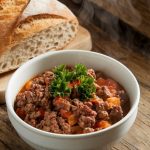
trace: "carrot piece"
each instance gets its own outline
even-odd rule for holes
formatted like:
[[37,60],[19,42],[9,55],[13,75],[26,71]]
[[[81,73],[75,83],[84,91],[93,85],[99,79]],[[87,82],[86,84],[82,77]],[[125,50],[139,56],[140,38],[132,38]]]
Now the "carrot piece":
[[28,90],[29,90],[32,84],[32,81],[31,80],[27,82],[25,86],[25,89]]
[[95,128],[102,128],[103,129],[108,127],[112,125],[107,121],[103,120],[101,121],[100,121],[95,124]]
[[97,84],[100,86],[102,86],[106,85],[106,80],[102,78],[98,78],[97,80]]
[[76,124],[77,122],[77,117],[73,114],[69,116],[68,119],[68,123],[72,126]]
[[61,117],[66,118],[64,119],[70,118],[68,117],[72,115],[73,114],[69,111],[67,111],[63,109],[61,109],[60,112]]
[[111,108],[115,106],[120,106],[121,105],[120,98],[116,97],[109,97],[111,98],[107,98],[106,101],[108,102],[109,108]]

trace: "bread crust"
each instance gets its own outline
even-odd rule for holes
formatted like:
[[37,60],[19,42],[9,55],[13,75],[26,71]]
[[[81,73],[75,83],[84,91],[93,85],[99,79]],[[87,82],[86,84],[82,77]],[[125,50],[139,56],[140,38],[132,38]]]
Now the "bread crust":
[[21,15],[21,14],[26,7],[29,2],[29,0],[14,0],[11,2],[15,4],[14,5],[10,4],[11,5],[7,7],[7,4],[9,0],[1,0],[0,3],[0,33],[1,33],[0,36],[0,54],[1,56],[2,52],[6,50],[8,45],[11,44],[11,38],[12,33],[15,28],[16,24],[18,20]]
[[[17,13],[14,17],[12,14],[7,16],[0,16],[0,24],[1,28],[0,29],[0,33],[4,33],[0,35],[0,56],[4,50],[6,50],[12,46],[13,46],[22,40],[31,36],[35,33],[45,29],[49,27],[51,25],[47,24],[36,25],[32,25],[31,23],[30,30],[26,31],[21,29],[21,26],[25,25],[25,24],[33,22],[38,19],[43,19],[47,18],[54,19],[60,18],[62,19],[66,19],[71,20],[69,21],[75,20],[78,25],[78,23],[77,19],[73,14],[67,7],[56,0],[29,0],[19,0],[26,2],[22,8],[22,4],[20,7],[16,7],[18,8],[17,12],[20,12],[18,16]],[[41,7],[39,6],[43,1],[48,2],[42,7],[45,7],[45,11],[41,10],[37,10]],[[39,8],[35,8],[34,7],[35,11],[30,12],[30,8],[33,8],[34,6],[35,5]],[[50,6],[55,8],[49,10]],[[58,7],[62,8],[59,11]],[[38,3],[37,5],[35,4]],[[9,18],[9,22],[8,20]]]
[[[16,46],[24,41],[29,38],[40,32],[52,27],[54,27],[58,24],[62,23],[63,22],[72,22],[77,27],[79,23],[77,19],[73,13],[64,5],[56,0],[11,0],[9,1],[14,1],[14,5],[8,7],[8,9],[4,9],[2,14],[0,9],[0,34],[1,32],[0,36],[0,59],[2,58],[1,56],[8,55],[5,53],[10,51]],[[0,73],[15,69],[20,65],[16,66],[11,66],[5,70],[0,70]],[[66,45],[73,39],[71,37],[70,40],[66,42],[63,46],[58,47],[56,50],[62,49]],[[5,6],[3,2],[6,0],[0,0],[0,8]],[[77,29],[74,30],[75,34],[77,33]],[[19,5],[16,5],[18,1]],[[14,10],[14,13],[11,11]]]

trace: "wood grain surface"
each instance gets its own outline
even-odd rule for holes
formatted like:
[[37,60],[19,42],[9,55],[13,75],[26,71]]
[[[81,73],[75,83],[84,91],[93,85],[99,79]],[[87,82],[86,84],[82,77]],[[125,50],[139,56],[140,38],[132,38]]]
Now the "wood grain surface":
[[[101,53],[108,55],[118,60],[127,66],[135,75],[140,85],[141,92],[141,96],[137,118],[134,124],[128,133],[128,134],[123,137],[119,143],[115,144],[112,148],[112,150],[149,150],[150,148],[150,54],[148,53],[143,53],[134,47],[130,47],[130,45],[126,45],[118,40],[114,38],[107,33],[102,30],[98,27],[92,22],[88,24],[84,24],[82,20],[80,20],[91,33],[92,34],[93,46],[92,50]],[[32,150],[32,148],[31,148],[20,139],[11,125],[7,115],[6,109],[6,105],[0,105],[0,149],[3,150]],[[76,5],[74,5],[69,1],[67,1],[67,5],[77,14],[76,10],[78,10]]]
[[[71,41],[71,43],[64,48],[64,50],[67,49],[65,50],[70,49],[77,49],[86,50],[90,50],[92,49],[92,45],[91,36],[89,32],[84,28],[80,26],[79,29],[79,31],[77,35],[73,41]],[[7,87],[8,82],[12,75],[14,71],[10,71],[12,72],[5,73],[0,75],[0,104],[5,103],[5,91]]]
[[113,14],[113,15],[118,17],[125,22],[130,25],[138,31],[144,34],[149,37],[150,37],[150,1],[148,0],[120,0],[116,1],[102,0],[89,0],[93,2],[94,2],[109,12]]
[[[124,22],[128,24],[134,28],[138,31],[144,34],[149,37],[150,37],[150,1],[148,0],[87,0],[90,1],[96,4],[102,8],[109,12],[113,15],[124,21]],[[80,3],[83,3],[81,2],[86,0],[84,0],[72,0],[72,1]]]
[[[136,16],[131,13],[130,12],[129,8],[124,9],[129,2],[128,1],[132,2],[131,1],[131,0],[105,0],[71,0],[76,4],[72,8],[76,14],[83,24],[88,24],[92,22],[106,32],[107,32],[107,34],[115,39],[119,40],[124,42],[124,45],[127,45],[127,47],[131,47],[133,49],[138,48],[141,53],[150,53],[150,36],[149,36],[138,30],[133,26],[126,21],[121,18],[121,17],[110,12],[111,9],[114,9],[114,11],[118,11],[116,7],[120,7],[120,4],[123,8],[120,13],[122,16],[126,16],[126,18],[134,20],[134,22],[138,27]],[[145,26],[143,27],[146,32],[150,32],[150,25],[145,23]],[[72,3],[68,3],[68,0],[61,0],[71,7],[70,4]],[[143,10],[143,11],[139,13],[146,13],[147,10]],[[147,19],[149,22],[150,18],[150,17],[148,17],[149,12],[147,15]],[[140,1],[138,0],[134,0],[134,2]],[[124,1],[125,5],[122,5],[123,1]],[[108,7],[107,9],[104,7]],[[146,3],[147,2],[143,3],[146,4]],[[115,6],[113,5],[116,4]]]

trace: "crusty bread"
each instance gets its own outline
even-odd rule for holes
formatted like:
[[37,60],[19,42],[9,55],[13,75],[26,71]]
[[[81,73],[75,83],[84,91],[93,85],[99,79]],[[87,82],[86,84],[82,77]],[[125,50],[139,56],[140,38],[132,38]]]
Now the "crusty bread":
[[3,50],[5,50],[5,48],[9,41],[9,37],[17,20],[24,8],[27,4],[30,1],[26,0],[0,0],[0,53]]
[[[18,6],[17,3],[12,3],[12,7],[21,7],[21,9],[18,9],[17,14],[12,12],[10,14],[10,18],[13,18],[13,23],[9,23],[7,19],[1,19],[2,14],[0,12],[0,25],[4,23],[4,22],[8,22],[9,27],[5,28],[5,33],[3,33],[3,37],[0,35],[0,49],[1,47],[0,54],[0,73],[6,72],[10,70],[16,69],[18,67],[23,63],[28,60],[38,55],[51,50],[58,50],[64,47],[75,37],[78,30],[78,22],[76,18],[73,14],[67,7],[56,0],[33,0],[29,1],[21,0],[7,0],[13,2],[20,2],[21,6]],[[0,33],[1,31],[4,29],[0,29]],[[10,3],[6,4],[9,5]]]

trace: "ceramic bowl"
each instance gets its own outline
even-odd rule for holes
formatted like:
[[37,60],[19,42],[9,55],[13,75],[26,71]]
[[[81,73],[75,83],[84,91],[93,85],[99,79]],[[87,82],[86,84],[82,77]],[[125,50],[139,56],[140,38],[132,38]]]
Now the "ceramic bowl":
[[[64,50],[66,51],[50,52],[46,53],[35,58],[29,61],[20,67],[13,75],[9,82],[6,93],[6,101],[9,118],[12,124],[21,138],[26,142],[32,147],[38,150],[98,150],[107,149],[111,144],[125,135],[129,130],[133,124],[136,118],[140,96],[140,91],[138,83],[135,77],[129,69],[122,64],[116,60],[110,57],[98,53],[79,50]],[[87,67],[96,69],[103,72],[111,77],[118,82],[124,87],[128,94],[130,99],[131,106],[130,110],[126,116],[121,120],[113,125],[103,130],[91,133],[74,135],[67,135],[51,133],[43,131],[33,127],[26,123],[18,117],[14,110],[14,103],[16,96],[25,83],[33,77],[57,65],[62,64],[74,65],[78,63],[86,64]]]

